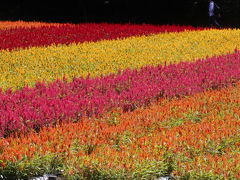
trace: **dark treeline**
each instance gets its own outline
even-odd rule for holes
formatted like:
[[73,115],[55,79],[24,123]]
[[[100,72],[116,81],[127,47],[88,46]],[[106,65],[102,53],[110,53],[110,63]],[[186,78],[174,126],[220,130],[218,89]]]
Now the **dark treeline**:
[[[47,0],[8,0],[1,2],[0,10],[0,20],[16,20],[35,21],[58,22],[69,22],[73,23],[88,22],[100,22],[123,23],[140,23],[163,24],[179,24],[199,26],[208,26],[208,0],[146,0],[145,2],[140,0],[67,0],[63,1]],[[240,0],[215,0],[221,8],[221,17],[219,20],[223,26],[234,27],[239,27],[240,23]]]

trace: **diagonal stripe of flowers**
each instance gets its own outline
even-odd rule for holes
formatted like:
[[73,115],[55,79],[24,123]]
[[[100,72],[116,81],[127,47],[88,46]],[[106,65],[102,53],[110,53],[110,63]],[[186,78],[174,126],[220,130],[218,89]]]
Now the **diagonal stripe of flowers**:
[[193,63],[187,62],[165,66],[152,67],[150,66],[143,67],[139,70],[127,70],[120,72],[116,75],[115,74],[94,78],[76,78],[71,82],[57,80],[47,85],[44,83],[37,83],[34,88],[30,88],[26,87],[13,93],[10,89],[0,95],[0,110],[1,114],[0,121],[0,136],[6,136],[15,131],[22,131],[26,132],[30,129],[36,129],[53,124],[57,122],[74,121],[78,121],[84,116],[97,116],[105,112],[115,108],[121,108],[125,111],[133,110],[138,107],[146,105],[162,97],[184,96],[200,92],[206,89],[214,89],[224,87],[230,84],[236,83],[240,78],[240,52],[236,50],[234,53],[217,57],[213,57],[205,60],[199,60]]

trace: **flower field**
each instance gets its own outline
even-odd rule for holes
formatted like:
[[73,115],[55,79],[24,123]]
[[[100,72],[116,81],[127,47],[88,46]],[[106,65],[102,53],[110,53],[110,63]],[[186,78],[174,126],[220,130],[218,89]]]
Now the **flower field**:
[[175,179],[240,179],[240,44],[240,29],[212,29],[173,25],[159,25],[109,24],[105,23],[93,24],[68,24],[14,21],[0,23],[0,89],[0,179],[26,179],[50,173],[58,175],[65,179],[154,179],[165,176]]

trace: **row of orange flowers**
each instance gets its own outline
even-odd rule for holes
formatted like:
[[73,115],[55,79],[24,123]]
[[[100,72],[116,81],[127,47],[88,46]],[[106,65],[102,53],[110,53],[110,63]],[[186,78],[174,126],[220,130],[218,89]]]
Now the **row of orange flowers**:
[[61,124],[56,127],[42,128],[39,133],[33,132],[27,135],[13,136],[0,140],[0,157],[1,163],[0,174],[6,177],[9,169],[13,172],[11,176],[15,175],[16,178],[22,178],[41,174],[48,171],[52,172],[59,173],[66,177],[90,179],[88,178],[152,178],[167,175],[175,178],[186,177],[194,179],[202,178],[225,179],[240,179],[240,174],[239,170],[240,166],[240,141],[239,137],[240,121],[240,83],[233,86],[219,90],[213,90],[180,99],[175,98],[171,99],[163,99],[146,108],[141,108],[129,113],[122,113],[119,109],[107,114],[100,118],[84,119],[80,122],[75,123]]
[[58,26],[62,24],[63,23],[51,23],[36,21],[28,21],[30,22],[26,21],[19,20],[17,21],[0,21],[0,30],[12,29],[17,28],[23,28],[21,27],[28,28],[36,27],[49,26]]

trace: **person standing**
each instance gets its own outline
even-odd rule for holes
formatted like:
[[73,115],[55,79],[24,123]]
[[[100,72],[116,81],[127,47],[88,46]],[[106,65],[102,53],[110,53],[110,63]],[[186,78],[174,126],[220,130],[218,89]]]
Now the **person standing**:
[[215,12],[215,8],[218,8],[216,9],[220,10],[219,6],[215,3],[214,2],[213,0],[209,0],[209,25],[210,27],[214,27],[221,28],[221,27],[216,18]]

